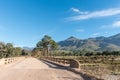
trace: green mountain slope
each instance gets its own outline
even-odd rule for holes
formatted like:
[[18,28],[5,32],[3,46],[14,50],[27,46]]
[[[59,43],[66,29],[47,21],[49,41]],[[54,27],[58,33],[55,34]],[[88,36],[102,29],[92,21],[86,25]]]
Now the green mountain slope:
[[120,34],[116,34],[116,35],[108,37],[102,37],[104,36],[100,37],[93,38],[83,39],[85,40],[78,39],[74,37],[73,36],[63,41],[58,42],[59,48],[59,49],[64,50],[68,50],[75,51],[75,50],[79,51],[84,49],[88,51],[103,51],[107,50],[112,51],[120,51]]

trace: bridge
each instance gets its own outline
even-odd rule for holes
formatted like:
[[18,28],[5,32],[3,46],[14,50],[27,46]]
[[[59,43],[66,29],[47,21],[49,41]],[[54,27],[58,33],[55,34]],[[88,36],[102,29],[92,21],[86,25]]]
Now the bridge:
[[[63,61],[64,65],[68,66],[68,61],[69,60],[58,59],[60,60],[54,59],[52,61],[52,57],[51,59],[48,58],[47,60],[45,59],[40,60],[35,58],[29,57],[28,58],[22,57],[16,57],[18,58],[13,58],[1,59],[0,62],[0,80],[101,80],[99,79],[91,78],[82,74],[77,74],[73,72],[75,71],[71,71],[69,67],[68,68],[67,70],[67,67],[62,67],[62,63]],[[57,64],[58,61],[59,63],[59,65],[55,65]],[[76,67],[72,65],[71,65],[71,67]],[[77,65],[76,62],[75,64]],[[54,61],[55,60],[57,61]]]

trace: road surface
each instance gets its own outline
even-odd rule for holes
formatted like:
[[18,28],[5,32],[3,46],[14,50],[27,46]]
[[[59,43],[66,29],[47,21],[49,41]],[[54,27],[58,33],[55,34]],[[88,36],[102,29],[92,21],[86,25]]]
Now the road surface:
[[49,63],[38,60],[34,58],[27,58],[21,61],[12,63],[4,66],[0,67],[0,80],[84,80],[79,76],[81,75],[78,75],[64,69],[64,68],[53,65]]

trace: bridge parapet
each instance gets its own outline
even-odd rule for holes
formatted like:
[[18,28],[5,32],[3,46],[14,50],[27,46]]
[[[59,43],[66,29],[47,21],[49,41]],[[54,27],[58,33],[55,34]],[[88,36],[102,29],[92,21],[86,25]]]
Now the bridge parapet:
[[70,59],[70,67],[75,68],[80,68],[80,64],[79,61],[78,61],[74,59]]
[[49,60],[56,63],[66,66],[68,66],[72,68],[79,68],[80,66],[79,61],[78,61],[74,59],[61,58],[48,57],[44,57],[44,59]]
[[[68,70],[73,72],[79,74],[84,77],[88,79],[86,80],[105,80],[100,78],[99,78],[91,74],[89,74],[85,72],[84,73],[81,69],[81,66],[79,62],[80,61],[78,61],[74,59],[61,58],[49,57],[44,57],[43,60],[47,61],[56,65],[63,66],[69,66],[65,68],[68,69]],[[69,69],[69,67],[70,67],[70,68]]]
[[9,58],[4,58],[0,59],[0,66],[3,65],[11,63],[17,61],[25,59],[25,57],[11,57]]

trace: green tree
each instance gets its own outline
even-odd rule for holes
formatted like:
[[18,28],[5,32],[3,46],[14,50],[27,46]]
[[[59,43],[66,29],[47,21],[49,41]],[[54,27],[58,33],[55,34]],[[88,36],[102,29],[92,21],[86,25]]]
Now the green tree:
[[6,45],[7,53],[6,57],[8,57],[15,56],[14,52],[14,48],[12,43],[7,43]]
[[38,58],[42,55],[42,52],[40,48],[34,48],[32,51],[31,57],[32,56]]
[[26,56],[31,56],[31,52],[25,49],[24,50],[23,48],[22,53],[21,55]]
[[51,47],[50,45],[51,54],[54,54],[54,52],[57,48],[58,47],[57,43],[53,40],[52,39],[50,43]]
[[0,58],[6,57],[6,53],[8,53],[6,51],[6,47],[5,43],[1,42],[0,43]]
[[20,56],[22,52],[22,48],[20,47],[15,47],[14,50],[15,56]]
[[23,55],[21,54],[22,52],[22,48],[18,47],[14,47],[12,43],[8,43],[6,44],[2,42],[0,42],[0,58],[11,57]]
[[37,48],[41,48],[44,54],[42,55],[48,56],[49,54],[49,49],[52,49],[53,50],[57,48],[57,44],[50,36],[46,35],[42,38],[42,40],[37,43]]
[[23,48],[22,53],[21,55],[25,56],[26,54],[25,50]]

